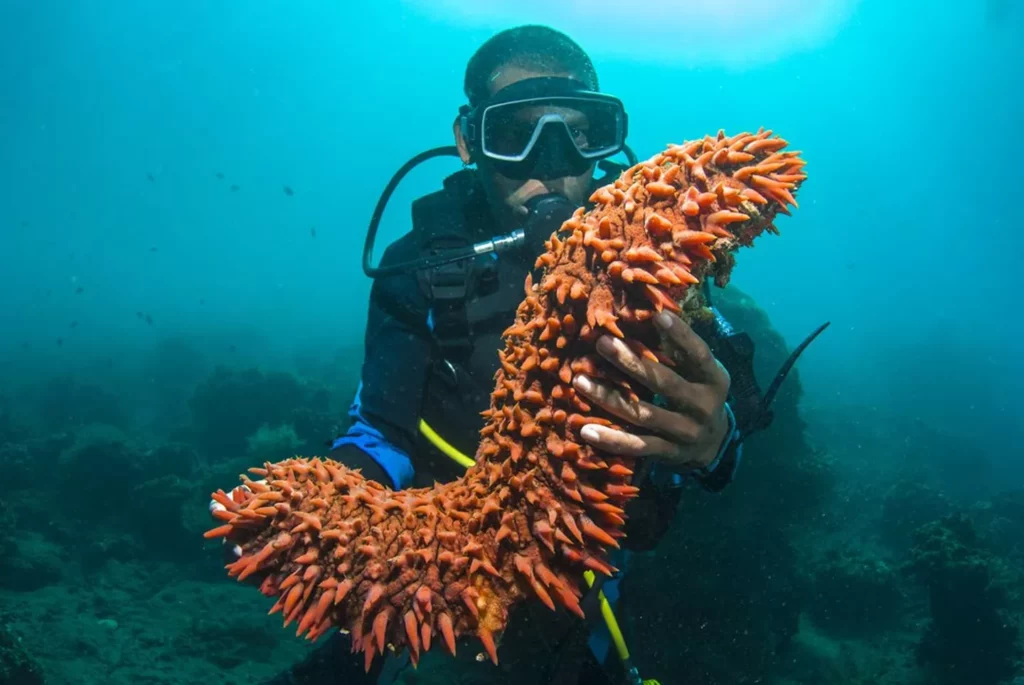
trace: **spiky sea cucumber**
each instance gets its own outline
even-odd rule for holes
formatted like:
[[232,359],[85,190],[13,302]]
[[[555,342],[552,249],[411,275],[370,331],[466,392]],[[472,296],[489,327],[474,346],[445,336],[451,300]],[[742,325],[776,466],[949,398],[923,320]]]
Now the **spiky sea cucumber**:
[[393,491],[332,460],[295,458],[250,469],[260,480],[242,476],[244,487],[212,495],[224,508],[214,513],[224,522],[205,536],[228,538],[243,554],[226,568],[233,578],[262,577],[261,592],[277,599],[272,609],[312,640],[335,628],[351,633],[353,651],[364,651],[366,667],[387,647],[408,648],[414,661],[438,639],[454,654],[458,636],[474,633],[497,664],[496,636],[506,626],[510,608],[528,597],[581,615],[579,580],[584,570],[611,573],[606,554],[622,538],[626,502],[636,495],[631,459],[596,452],[578,436],[582,426],[594,422],[629,430],[574,392],[572,378],[582,372],[618,386],[634,400],[651,397],[594,352],[596,339],[605,332],[624,339],[639,355],[668,364],[651,318],[664,308],[690,319],[708,314],[698,283],[709,278],[724,286],[733,267],[733,252],[765,231],[777,233],[772,220],[796,204],[794,194],[805,178],[800,152],[786,151],[787,142],[763,130],[729,137],[723,133],[675,146],[627,170],[591,197],[592,210],[580,209],[550,238],[535,265],[542,275],[535,284],[529,276],[514,324],[505,331],[505,344],[474,464],[461,479],[433,487]]

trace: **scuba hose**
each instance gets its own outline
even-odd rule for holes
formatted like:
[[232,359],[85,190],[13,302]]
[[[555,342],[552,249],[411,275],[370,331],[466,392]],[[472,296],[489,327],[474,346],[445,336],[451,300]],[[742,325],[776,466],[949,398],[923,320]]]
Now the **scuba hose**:
[[[637,670],[632,662],[630,654],[620,627],[613,610],[603,591],[598,590],[598,597],[601,613],[614,645],[617,654],[622,664],[629,685],[660,685],[659,681],[652,679],[641,679]],[[449,443],[442,437],[424,420],[420,419],[418,427],[420,431],[428,441],[444,454],[463,467],[468,469],[475,463],[473,459]],[[588,587],[593,587],[596,580],[595,574],[588,569],[583,575]]]
[[[529,237],[522,227],[507,234],[495,236],[467,246],[436,251],[432,254],[394,264],[373,266],[373,252],[378,230],[389,200],[404,178],[417,166],[429,160],[442,157],[460,158],[457,146],[439,146],[420,153],[411,158],[396,171],[378,198],[368,226],[362,254],[362,268],[365,275],[373,279],[426,270],[474,258],[479,255],[492,253],[499,254],[522,248]],[[603,158],[596,165],[605,175],[595,182],[599,185],[609,182],[626,168]],[[622,149],[630,166],[637,164],[637,156],[627,144]]]
[[458,149],[454,146],[442,146],[425,151],[408,160],[393,176],[379,198],[370,221],[364,245],[362,260],[363,271],[370,278],[384,277],[441,266],[491,252],[501,253],[517,247],[525,240],[524,232],[519,230],[507,235],[499,236],[462,248],[444,251],[440,253],[388,266],[373,266],[373,249],[379,225],[389,200],[400,183],[411,170],[423,162],[438,157],[459,157]]

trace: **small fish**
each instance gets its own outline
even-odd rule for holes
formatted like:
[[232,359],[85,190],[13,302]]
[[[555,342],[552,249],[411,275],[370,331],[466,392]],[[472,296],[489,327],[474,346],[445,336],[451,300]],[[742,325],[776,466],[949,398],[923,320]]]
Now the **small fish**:
[[141,311],[137,311],[139,312],[136,312],[137,318],[142,319],[144,319],[144,315]]
[[77,320],[70,322],[70,326],[72,329],[77,328],[78,324],[78,322]]
[[80,294],[84,292],[84,287],[80,286],[76,288],[75,293],[76,295]]
[[310,230],[310,235],[314,240],[317,236],[317,232],[315,227],[311,227]]
[[205,305],[205,299],[203,298],[201,298],[199,302],[201,306],[202,305]]
[[29,221],[25,220],[21,222],[21,227],[23,228],[27,228],[31,225]]
[[288,196],[293,196],[294,192],[292,188],[286,185],[284,186],[283,187],[283,192]]
[[236,345],[232,344],[229,348],[229,351],[233,353],[236,352]]
[[153,323],[152,317],[151,316],[147,314],[145,317],[145,320],[147,324],[152,325]]
[[147,179],[151,182],[155,182],[155,179],[152,173],[147,173]]
[[230,191],[235,192],[236,192],[241,189],[240,188],[238,185],[231,185],[230,187]]
[[223,180],[225,177],[225,175],[221,172],[216,172],[216,178],[219,180]]
[[56,343],[58,347],[62,347],[63,345],[63,338],[58,337],[56,341]]

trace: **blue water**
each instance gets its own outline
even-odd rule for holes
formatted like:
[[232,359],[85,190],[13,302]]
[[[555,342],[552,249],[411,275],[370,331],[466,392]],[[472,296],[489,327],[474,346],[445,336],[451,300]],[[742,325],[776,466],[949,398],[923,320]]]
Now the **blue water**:
[[[616,42],[608,24],[615,10],[500,10],[493,19],[430,3],[381,2],[345,10],[325,3],[148,2],[11,2],[2,4],[0,127],[4,134],[0,191],[3,357],[6,371],[82,365],[98,355],[130,356],[170,330],[198,338],[215,352],[230,338],[244,338],[238,352],[260,357],[331,345],[360,329],[368,286],[357,260],[371,204],[395,167],[420,149],[450,142],[464,64],[477,45],[501,25],[540,20],[571,32],[594,56],[603,88],[625,100],[633,122],[630,142],[640,155],[652,154],[665,143],[718,131],[772,127],[807,154],[811,176],[797,217],[782,223],[783,238],[766,240],[742,260],[735,282],[751,291],[791,342],[825,318],[835,327],[806,360],[806,382],[822,400],[886,405],[885,420],[902,420],[909,414],[989,435],[996,453],[1013,444],[1001,440],[1015,416],[1022,366],[1014,351],[1022,331],[1017,306],[1021,244],[1014,218],[1023,137],[1014,132],[1022,114],[1019,6],[992,20],[984,3],[865,2],[832,4],[837,19],[800,17],[810,11],[803,3],[771,3],[757,22],[739,20],[733,3],[702,3],[645,21],[640,11]],[[431,188],[451,164],[441,161],[414,174],[394,199],[381,239],[404,232],[408,200]],[[139,310],[150,312],[157,326],[140,325]]]
[[[985,465],[984,492],[1024,484],[1020,297],[1024,242],[1019,226],[1024,109],[1024,7],[1009,0],[945,3],[881,0],[742,2],[661,2],[654,7],[606,3],[485,3],[382,0],[374,3],[78,0],[5,0],[0,9],[0,387],[13,391],[66,371],[137,389],[137,374],[156,345],[169,337],[183,339],[210,360],[275,368],[312,356],[358,360],[369,285],[359,263],[367,221],[378,194],[395,169],[415,152],[450,142],[466,60],[496,30],[524,22],[545,23],[570,33],[594,58],[602,89],[623,99],[631,117],[630,145],[644,158],[667,144],[716,132],[772,128],[805,153],[809,173],[795,217],[780,219],[781,237],[765,237],[740,257],[733,282],[752,295],[790,345],[826,319],[833,325],[799,363],[807,416],[842,417],[868,435],[944,435],[966,440]],[[394,196],[377,245],[408,231],[409,201],[433,188],[457,163],[437,160],[417,170]],[[843,440],[858,441],[856,427]]]

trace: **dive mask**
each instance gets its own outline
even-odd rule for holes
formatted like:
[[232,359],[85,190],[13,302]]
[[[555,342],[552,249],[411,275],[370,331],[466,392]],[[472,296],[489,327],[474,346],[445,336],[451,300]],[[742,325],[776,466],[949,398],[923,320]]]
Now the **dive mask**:
[[460,125],[463,137],[477,161],[484,157],[501,175],[518,180],[532,179],[545,180],[580,175],[599,160],[612,156],[623,149],[628,127],[627,115],[621,101],[612,96],[588,90],[584,84],[573,79],[558,77],[538,77],[513,83],[475,107],[463,106],[460,111]]

